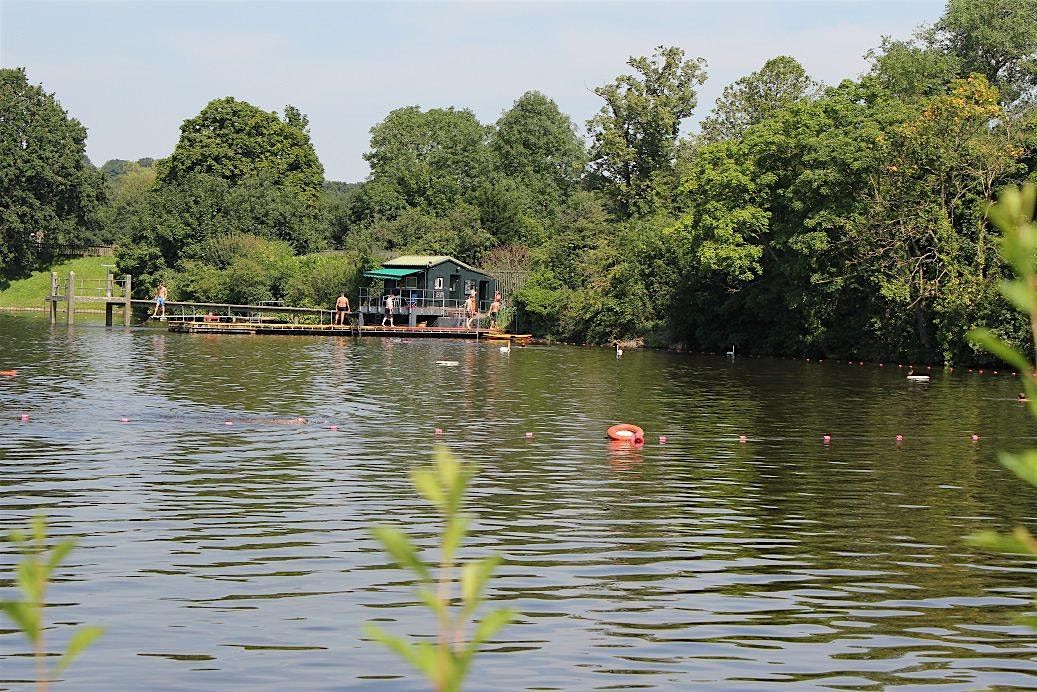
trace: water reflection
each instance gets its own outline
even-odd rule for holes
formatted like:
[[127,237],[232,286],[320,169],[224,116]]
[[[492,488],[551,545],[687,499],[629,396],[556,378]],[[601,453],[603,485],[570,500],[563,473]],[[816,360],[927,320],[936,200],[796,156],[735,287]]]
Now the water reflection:
[[[404,665],[362,637],[360,623],[377,619],[392,631],[428,636],[433,628],[406,580],[367,535],[367,526],[388,519],[406,523],[425,547],[435,544],[434,516],[411,492],[406,473],[441,441],[481,467],[471,500],[478,517],[469,555],[497,549],[508,558],[490,593],[523,614],[475,664],[474,689],[684,688],[697,684],[747,689],[791,682],[799,688],[938,684],[953,688],[1037,686],[1033,634],[1012,623],[1034,594],[1032,561],[978,553],[960,543],[962,533],[1037,521],[1037,502],[994,463],[995,450],[1037,445],[1012,379],[935,373],[928,388],[910,387],[896,370],[628,351],[619,362],[608,349],[526,348],[503,355],[495,346],[470,342],[175,335],[152,329],[54,328],[37,319],[0,315],[0,368],[19,368],[18,378],[0,380],[0,528],[16,527],[33,508],[44,507],[57,533],[85,537],[53,593],[56,646],[75,622],[103,623],[110,631],[71,671],[68,689],[159,688],[422,689]],[[0,632],[0,687],[32,677],[23,643],[7,629]],[[615,422],[634,422],[647,429],[646,445],[609,444],[602,432]],[[15,561],[4,544],[0,564]],[[279,424],[300,415],[306,423]]]

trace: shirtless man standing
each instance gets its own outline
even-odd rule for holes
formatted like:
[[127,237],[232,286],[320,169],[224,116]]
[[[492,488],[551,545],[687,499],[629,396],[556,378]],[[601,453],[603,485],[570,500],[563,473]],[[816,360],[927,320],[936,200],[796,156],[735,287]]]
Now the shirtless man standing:
[[165,282],[160,282],[156,295],[155,302],[155,311],[152,317],[159,317],[164,318],[166,314],[165,309],[165,303],[168,296],[168,290],[164,283]]
[[343,291],[336,302],[336,313],[333,319],[333,324],[337,324],[343,326],[348,322],[348,314],[351,312],[350,305],[348,298]]
[[467,319],[466,323],[466,327],[470,329],[472,326],[472,322],[478,318],[476,291],[472,290],[468,298],[465,303],[465,311]]

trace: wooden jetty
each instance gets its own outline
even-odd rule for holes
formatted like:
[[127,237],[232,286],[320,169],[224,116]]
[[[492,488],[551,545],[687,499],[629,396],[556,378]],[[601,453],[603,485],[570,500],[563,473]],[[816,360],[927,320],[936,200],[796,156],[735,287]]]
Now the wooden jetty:
[[515,334],[493,330],[479,330],[460,327],[412,327],[408,326],[386,327],[371,325],[362,326],[355,324],[345,327],[329,324],[308,324],[261,321],[207,321],[194,319],[182,320],[173,318],[169,322],[169,332],[204,334],[283,335],[306,335],[372,337],[478,339],[527,343],[533,338],[531,334]]
[[56,323],[59,304],[64,303],[66,307],[66,323],[70,325],[74,324],[74,315],[76,306],[81,303],[93,306],[103,305],[105,310],[106,325],[111,326],[113,322],[113,308],[120,307],[123,311],[123,324],[130,327],[133,305],[137,303],[147,303],[148,301],[133,301],[131,292],[132,280],[129,274],[117,280],[110,272],[103,281],[85,282],[76,278],[74,271],[70,271],[66,280],[60,279],[55,271],[51,273],[51,281],[50,294],[44,299],[48,303],[51,325]]
[[[460,307],[453,302],[440,299],[404,304],[396,315],[403,324],[391,327],[365,323],[365,317],[381,316],[377,297],[363,302],[357,311],[350,313],[347,326],[334,325],[335,310],[286,306],[275,300],[257,305],[208,303],[184,301],[166,301],[166,320],[169,331],[188,334],[298,335],[353,336],[482,339],[526,343],[533,338],[528,334],[515,334],[484,328],[477,319],[470,327]],[[128,275],[117,279],[109,273],[104,281],[82,282],[70,271],[66,281],[52,271],[50,294],[47,299],[52,324],[56,323],[59,305],[65,303],[67,325],[73,325],[75,306],[82,304],[105,305],[106,325],[112,326],[114,308],[123,309],[123,325],[130,326],[134,307],[151,314],[155,306],[154,300],[132,299],[132,278]]]

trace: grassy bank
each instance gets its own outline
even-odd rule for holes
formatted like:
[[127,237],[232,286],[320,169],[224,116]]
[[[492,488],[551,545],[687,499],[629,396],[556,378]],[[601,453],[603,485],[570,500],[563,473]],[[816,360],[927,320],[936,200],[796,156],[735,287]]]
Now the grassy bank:
[[0,279],[0,309],[36,308],[41,310],[44,306],[44,300],[50,289],[51,272],[56,271],[60,277],[67,277],[68,271],[74,271],[78,278],[89,280],[103,280],[109,268],[102,265],[113,265],[114,257],[84,257],[59,262],[46,269],[36,272],[25,278],[6,280]]

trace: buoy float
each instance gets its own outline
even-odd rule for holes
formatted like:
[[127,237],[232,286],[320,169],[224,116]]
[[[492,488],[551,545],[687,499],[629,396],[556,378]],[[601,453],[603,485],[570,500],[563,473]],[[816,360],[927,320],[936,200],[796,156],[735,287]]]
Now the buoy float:
[[524,435],[526,439],[532,439],[534,436],[533,432],[525,432],[525,435]]
[[659,443],[662,444],[666,444],[668,438],[665,436],[660,436],[659,439]]
[[747,436],[743,435],[740,435],[739,438],[739,442],[742,443],[746,443],[747,441]]
[[0,376],[9,377],[13,377],[17,376],[18,372],[17,370],[0,370]]
[[120,420],[121,423],[128,423],[129,421],[130,420],[126,417],[122,417]]
[[897,434],[895,439],[898,443],[903,441],[903,435],[899,434]]
[[25,422],[29,420],[29,415],[27,414],[21,414],[19,419],[23,422]]
[[337,425],[333,424],[329,426],[329,430],[336,431],[339,429]]
[[434,434],[438,436],[443,434],[443,429],[439,428],[435,428],[434,433]]
[[823,436],[823,443],[827,445],[828,444],[830,444],[831,440],[831,436],[827,434]]
[[233,422],[229,420],[226,420],[224,423],[225,426],[229,426],[233,425]]
[[618,424],[610,427],[606,433],[609,438],[615,440],[631,442],[635,444],[644,444],[644,430],[638,426],[630,424]]
[[978,435],[979,434],[972,434],[971,436],[971,440],[974,442],[978,441],[980,439]]

